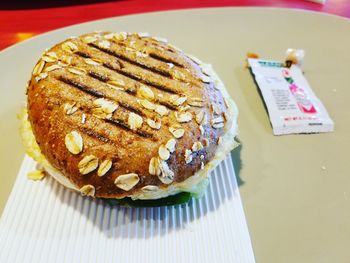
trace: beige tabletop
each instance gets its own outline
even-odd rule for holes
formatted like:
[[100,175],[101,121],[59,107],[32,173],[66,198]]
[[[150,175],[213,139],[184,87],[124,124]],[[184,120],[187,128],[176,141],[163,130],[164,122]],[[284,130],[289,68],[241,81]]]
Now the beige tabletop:
[[[254,251],[257,262],[350,262],[350,159],[347,151],[350,147],[350,92],[348,79],[350,75],[350,21],[338,17],[294,10],[247,8],[222,8],[164,12],[116,18],[75,26],[45,34],[12,47],[0,53],[0,123],[0,159],[2,172],[0,176],[0,212],[4,207],[24,154],[21,146],[16,115],[24,101],[25,85],[35,61],[44,49],[70,36],[96,30],[143,32],[165,37],[188,53],[193,54],[212,64],[222,78],[240,110],[239,122],[241,146],[232,153]],[[286,48],[304,48],[306,55],[303,70],[313,89],[328,110],[335,123],[336,132],[326,134],[273,136],[267,113],[248,70],[244,68],[245,55],[248,50],[258,53],[264,58],[283,59]]]

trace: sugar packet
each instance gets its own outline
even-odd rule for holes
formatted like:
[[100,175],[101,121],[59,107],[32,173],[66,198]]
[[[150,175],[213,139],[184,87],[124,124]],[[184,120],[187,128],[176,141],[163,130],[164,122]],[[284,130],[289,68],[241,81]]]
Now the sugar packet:
[[262,95],[267,108],[274,135],[279,135],[297,133],[317,133],[334,131],[334,123],[329,116],[327,111],[320,100],[315,95],[303,74],[299,66],[295,64],[290,65],[290,67],[285,67],[285,64],[277,61],[248,58],[248,64]]

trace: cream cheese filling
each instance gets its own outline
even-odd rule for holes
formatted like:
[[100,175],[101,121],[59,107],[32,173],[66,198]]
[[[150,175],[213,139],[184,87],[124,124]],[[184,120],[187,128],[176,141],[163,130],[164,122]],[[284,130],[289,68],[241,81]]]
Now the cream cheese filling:
[[[224,134],[221,139],[221,143],[218,146],[214,158],[210,161],[200,170],[193,175],[182,182],[172,184],[165,187],[159,188],[152,191],[143,191],[141,190],[129,196],[133,199],[157,199],[176,194],[180,192],[190,192],[200,196],[204,191],[208,182],[209,173],[223,160],[224,160],[231,150],[235,148],[239,144],[234,140],[238,133],[237,122],[238,110],[234,102],[230,97],[224,85],[210,64],[206,64],[202,62],[197,58],[193,56],[188,56],[191,58],[197,63],[198,63],[204,72],[209,75],[222,94],[226,101],[228,109],[228,119],[224,129]],[[21,123],[20,130],[24,146],[27,154],[44,167],[44,168],[53,178],[66,187],[79,192],[79,187],[74,184],[57,169],[51,165],[42,153],[35,139],[30,122],[28,120],[27,110],[25,108],[19,116]]]

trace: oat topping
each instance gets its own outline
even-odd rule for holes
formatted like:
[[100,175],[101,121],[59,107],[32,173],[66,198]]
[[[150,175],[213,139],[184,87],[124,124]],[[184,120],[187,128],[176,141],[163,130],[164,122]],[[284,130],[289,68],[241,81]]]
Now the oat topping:
[[93,105],[94,107],[92,111],[95,116],[101,118],[107,118],[107,119],[111,118],[113,113],[118,107],[118,105],[111,101],[107,100],[103,98],[100,98],[93,101]]
[[173,126],[169,127],[169,130],[175,138],[179,139],[179,138],[183,137],[185,130],[182,128],[178,126]]
[[204,106],[204,102],[202,98],[191,98],[188,102],[188,104],[194,107],[202,107]]
[[90,185],[84,185],[84,186],[80,188],[80,192],[82,196],[90,196],[94,197],[95,195],[95,188],[94,186],[89,184]]
[[76,75],[85,75],[86,73],[87,72],[83,69],[80,69],[72,67],[66,69],[68,70],[68,71]]
[[136,51],[136,56],[139,57],[144,57],[142,58],[147,57],[148,57],[148,54],[138,51]]
[[132,48],[128,47],[125,48],[125,49],[127,52],[134,53],[136,50]]
[[84,124],[85,124],[86,120],[86,116],[85,113],[83,113],[81,119],[81,123]]
[[115,33],[113,38],[118,41],[122,41],[127,39],[128,34],[125,32],[121,32],[119,33]]
[[221,110],[219,106],[216,104],[211,104],[212,109],[213,111],[216,115],[220,115],[221,114]]
[[109,34],[105,34],[103,37],[108,40],[113,40],[111,39],[115,38],[116,33],[107,33]]
[[137,173],[130,173],[128,174],[119,175],[114,182],[117,187],[125,191],[129,191],[130,190],[138,183],[140,179]]
[[59,69],[60,69],[63,67],[57,64],[54,64],[50,66],[45,68],[44,71],[44,72],[48,72],[53,71]]
[[166,146],[165,145],[161,145],[158,150],[159,157],[163,160],[165,160],[165,161],[169,159],[170,157],[170,153]]
[[192,151],[188,149],[186,149],[185,152],[185,160],[186,164],[190,163],[191,162],[193,158],[192,155]]
[[83,140],[80,134],[76,131],[71,131],[70,133],[66,134],[65,139],[65,143],[67,150],[73,154],[78,154],[82,151],[83,147]]
[[192,151],[194,152],[199,151],[204,148],[201,142],[195,142],[192,146]]
[[229,120],[228,116],[226,112],[223,112],[222,115],[225,121],[228,121]]
[[100,63],[90,58],[86,58],[84,59],[85,63],[86,63],[90,65],[96,66],[101,65]]
[[211,126],[216,129],[223,128],[224,127],[224,123],[223,122],[221,123],[216,123]]
[[161,127],[161,123],[159,122],[157,122],[151,119],[146,119],[146,122],[148,125],[149,126],[153,129],[159,130]]
[[159,190],[159,187],[154,185],[147,185],[143,187],[140,189],[144,192],[153,192]]
[[217,141],[217,143],[218,145],[222,144],[223,140],[221,136],[220,136]]
[[145,32],[139,32],[141,33],[136,33],[140,38],[149,37],[150,36],[149,33]]
[[42,58],[42,60],[44,60],[46,62],[50,63],[54,62],[58,60],[58,58],[55,52],[49,52],[45,54]]
[[100,47],[106,49],[110,48],[110,42],[106,40],[101,40],[103,41],[100,41],[96,44]]
[[178,107],[178,111],[181,112],[185,112],[191,108],[189,105],[184,105],[186,106],[182,106]]
[[119,79],[115,80],[111,80],[107,81],[107,84],[111,85],[114,89],[114,87],[118,88],[122,88],[122,90],[125,86],[125,82],[123,80]]
[[[133,48],[135,48],[135,42],[137,41],[131,40],[133,41],[129,41],[129,45]],[[139,52],[138,50],[137,52]]]
[[155,109],[155,112],[159,114],[160,116],[164,116],[168,114],[169,112],[165,106],[161,105],[157,105]]
[[174,178],[174,172],[170,170],[169,166],[168,165],[165,161],[160,161],[160,162],[159,166],[161,171],[160,175],[158,175],[159,180],[163,183],[165,184],[169,184],[173,182]]
[[154,157],[150,160],[149,167],[149,173],[152,175],[158,175],[156,176],[160,175],[161,171],[159,166],[160,164],[159,158],[158,157]]
[[197,113],[195,118],[197,123],[200,125],[202,125],[206,123],[206,113],[202,110]]
[[175,112],[175,116],[178,122],[183,123],[188,122],[192,120],[192,114],[189,112],[179,112],[181,113]]
[[179,96],[175,94],[173,95],[172,95],[169,97],[170,103],[176,106],[180,106],[181,105],[187,100],[187,96]]
[[176,141],[175,139],[169,139],[166,144],[165,147],[170,151],[168,152],[173,153],[175,151]]
[[67,41],[69,42],[64,42],[61,47],[63,47],[61,48],[67,52],[72,53],[78,50],[78,48],[73,42]]
[[87,36],[83,39],[83,43],[84,42],[88,44],[96,41],[99,39],[95,36],[93,36],[89,35],[91,36]]
[[172,73],[173,77],[179,80],[186,80],[186,77],[184,73],[183,73],[179,70],[174,69]]
[[140,96],[146,99],[152,99],[150,100],[154,99],[154,94],[152,90],[146,86],[142,85],[141,85],[137,92],[139,96]]
[[225,98],[223,98],[225,106],[228,108],[229,108],[229,103],[227,99]]
[[210,122],[213,128],[217,129],[220,128],[224,127],[224,121],[225,121],[223,117],[222,116],[218,116],[220,117],[217,117],[211,120]]
[[128,124],[131,130],[136,130],[140,128],[141,128],[142,124],[143,124],[143,120],[141,116],[132,112],[130,112],[128,118]]
[[27,178],[34,181],[41,180],[45,177],[46,174],[45,173],[43,170],[34,170],[36,171],[32,171],[27,174]]
[[66,66],[71,64],[72,60],[72,57],[70,56],[63,55],[63,57],[62,55],[60,59],[61,61],[59,63],[61,62],[62,64],[62,66]]
[[44,67],[46,62],[42,60],[41,59],[39,63],[37,63],[37,64],[34,68],[32,74],[35,76],[39,75],[42,71]]
[[111,169],[112,165],[112,161],[107,159],[103,161],[102,162],[99,167],[97,173],[98,176],[101,177],[103,176]]
[[156,106],[156,105],[151,102],[147,100],[141,100],[139,101],[142,106],[147,109],[152,111],[155,110]]
[[51,58],[53,58],[57,60],[58,58],[56,53],[52,51],[51,52],[47,52],[46,55],[47,56]]
[[83,175],[85,175],[97,169],[99,162],[97,157],[93,155],[87,155],[89,156],[85,156],[79,163],[78,166],[79,172]]
[[64,112],[68,115],[70,115],[74,113],[78,110],[78,107],[76,107],[76,102],[71,102],[73,103],[65,103],[64,108]]
[[39,75],[35,77],[36,82],[40,82],[39,81],[44,79],[48,77],[48,74],[46,73],[40,73]]
[[201,135],[204,135],[205,131],[205,130],[201,124],[199,127],[199,128]]

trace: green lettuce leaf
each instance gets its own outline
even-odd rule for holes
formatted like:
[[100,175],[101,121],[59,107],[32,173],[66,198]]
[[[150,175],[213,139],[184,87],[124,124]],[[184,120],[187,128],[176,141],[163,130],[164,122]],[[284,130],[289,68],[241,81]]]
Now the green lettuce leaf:
[[163,198],[151,200],[133,200],[129,197],[124,198],[120,199],[106,199],[102,198],[105,202],[112,206],[135,207],[155,207],[168,206],[182,204],[189,202],[192,196],[191,193],[186,192],[182,192],[177,194]]

